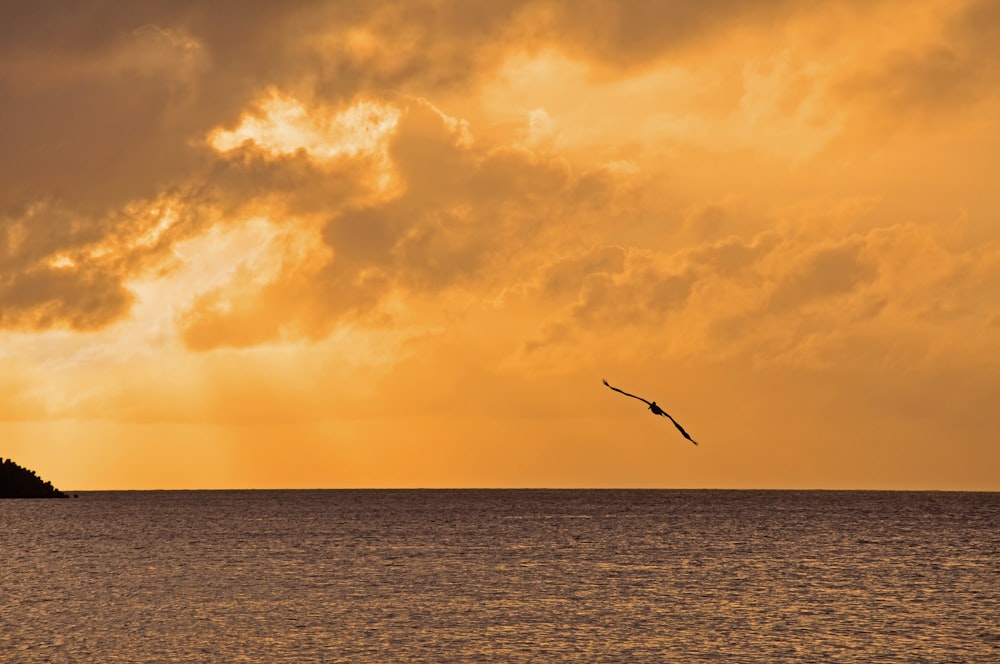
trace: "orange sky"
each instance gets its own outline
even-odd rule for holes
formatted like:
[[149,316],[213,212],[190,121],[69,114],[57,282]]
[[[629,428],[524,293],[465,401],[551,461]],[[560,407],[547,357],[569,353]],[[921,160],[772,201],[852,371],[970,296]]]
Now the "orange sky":
[[[307,487],[625,487],[1000,489],[1000,4],[993,1],[639,2],[549,1],[235,2],[6,3],[0,13],[0,451],[64,489]],[[659,402],[702,444],[693,448],[663,419],[600,385],[604,379]]]

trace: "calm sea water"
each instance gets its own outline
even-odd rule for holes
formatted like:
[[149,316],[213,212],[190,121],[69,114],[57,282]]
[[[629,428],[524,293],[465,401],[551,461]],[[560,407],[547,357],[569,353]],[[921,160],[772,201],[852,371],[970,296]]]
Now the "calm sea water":
[[0,501],[0,662],[672,662],[1000,662],[1000,494],[863,492],[672,491],[469,491],[283,491],[86,493],[65,501]]

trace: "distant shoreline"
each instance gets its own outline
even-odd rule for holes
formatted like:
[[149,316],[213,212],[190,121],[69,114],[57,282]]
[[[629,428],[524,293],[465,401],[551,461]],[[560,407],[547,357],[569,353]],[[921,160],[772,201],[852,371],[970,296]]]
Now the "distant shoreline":
[[63,498],[69,498],[67,494],[54,487],[51,483],[42,479],[33,471],[16,464],[13,460],[0,458],[0,499]]

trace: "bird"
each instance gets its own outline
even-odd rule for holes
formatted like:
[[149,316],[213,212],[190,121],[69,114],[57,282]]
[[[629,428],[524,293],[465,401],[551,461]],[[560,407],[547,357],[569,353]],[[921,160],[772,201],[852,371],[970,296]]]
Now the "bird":
[[602,379],[603,384],[611,389],[624,395],[642,401],[648,405],[649,409],[653,414],[667,417],[684,437],[696,446],[699,445],[672,416],[665,411],[654,401],[649,401],[643,398],[626,392],[610,385],[606,379]]

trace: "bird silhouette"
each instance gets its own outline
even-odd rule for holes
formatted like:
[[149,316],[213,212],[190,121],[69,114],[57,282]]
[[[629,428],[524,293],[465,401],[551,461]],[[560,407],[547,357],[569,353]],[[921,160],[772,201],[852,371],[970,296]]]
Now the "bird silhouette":
[[606,379],[601,379],[604,385],[617,392],[624,395],[641,401],[647,404],[651,412],[656,415],[662,415],[669,419],[683,436],[692,443],[697,446],[698,444],[685,430],[676,420],[653,401],[649,401],[643,398],[626,392],[610,385]]

